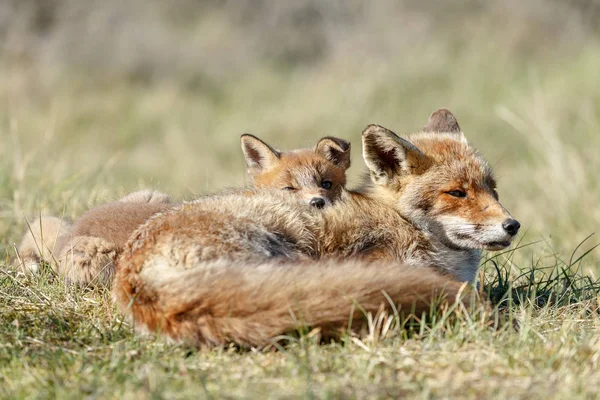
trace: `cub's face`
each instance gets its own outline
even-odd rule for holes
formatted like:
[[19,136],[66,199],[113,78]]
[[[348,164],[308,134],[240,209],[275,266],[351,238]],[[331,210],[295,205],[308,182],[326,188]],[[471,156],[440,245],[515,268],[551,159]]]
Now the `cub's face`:
[[280,189],[302,199],[314,207],[323,208],[332,204],[341,196],[346,184],[346,171],[350,165],[350,144],[342,139],[328,137],[321,139],[313,149],[301,149],[284,152],[275,150],[254,136],[248,135],[242,135],[242,146],[248,167],[248,172],[255,186],[262,188]]

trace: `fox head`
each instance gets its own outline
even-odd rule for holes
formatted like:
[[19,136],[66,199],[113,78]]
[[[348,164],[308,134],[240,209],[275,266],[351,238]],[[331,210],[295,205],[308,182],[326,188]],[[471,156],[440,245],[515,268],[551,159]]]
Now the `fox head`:
[[342,139],[331,137],[323,137],[313,149],[301,149],[289,151],[282,151],[276,150],[255,136],[245,133],[241,138],[242,148],[246,161],[248,173],[255,187],[281,189],[301,198],[314,207],[321,208],[333,204],[341,195],[346,183],[346,171],[350,165],[350,143]]
[[362,133],[364,159],[369,169],[374,193],[379,198],[393,205],[403,217],[422,230],[437,237],[446,246],[456,249],[478,249],[497,250],[508,247],[518,232],[520,225],[499,202],[495,179],[487,162],[468,144],[455,117],[447,109],[439,109],[433,113],[423,131],[403,139],[387,129],[376,125],[369,125]]

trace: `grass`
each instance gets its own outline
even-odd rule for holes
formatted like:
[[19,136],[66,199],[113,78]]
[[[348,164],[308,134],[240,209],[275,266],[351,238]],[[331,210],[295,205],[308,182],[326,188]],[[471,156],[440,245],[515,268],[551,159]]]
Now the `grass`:
[[394,320],[390,328],[381,335],[374,330],[361,337],[346,337],[339,342],[319,343],[318,336],[310,332],[287,341],[284,347],[245,350],[229,347],[209,350],[169,344],[160,338],[137,337],[129,324],[123,323],[111,302],[109,292],[102,289],[79,291],[64,285],[48,271],[34,277],[23,277],[9,271],[0,274],[0,335],[3,339],[0,348],[0,395],[9,398],[42,397],[79,398],[83,396],[131,398],[242,397],[396,397],[400,395],[420,398],[441,397],[538,397],[555,398],[592,396],[597,392],[599,352],[598,284],[579,277],[565,268],[558,268],[552,273],[534,272],[517,279],[509,272],[509,254],[491,259],[501,275],[489,268],[483,289],[497,305],[493,310],[458,310],[450,319],[443,315],[429,324],[416,322],[404,329]]
[[[439,6],[437,2],[378,2],[379,6],[365,7],[362,2],[326,3],[299,1],[293,5],[251,7],[243,1],[244,13],[228,3],[208,2],[200,8],[185,0],[167,11],[157,2],[100,2],[84,10],[69,0],[57,0],[47,19],[36,7],[36,2],[9,1],[0,6],[0,20],[0,324],[0,398],[185,398],[189,397],[446,398],[597,398],[600,374],[599,271],[600,186],[596,171],[600,171],[600,90],[596,84],[600,61],[596,3],[547,1],[464,2],[463,6]],[[196,349],[134,335],[132,326],[120,318],[106,289],[74,290],[46,271],[33,277],[20,276],[12,266],[13,247],[27,227],[26,220],[44,213],[75,218],[88,208],[140,188],[155,188],[185,199],[246,182],[238,135],[248,131],[281,148],[312,146],[323,135],[343,136],[354,144],[351,187],[363,171],[359,140],[361,130],[369,123],[379,123],[401,134],[419,129],[431,111],[443,105],[454,111],[468,139],[491,161],[498,179],[501,202],[523,225],[520,242],[509,251],[484,257],[481,289],[494,305],[488,309],[461,310],[433,322],[402,327],[395,321],[385,335],[377,331],[331,343],[319,343],[316,332],[306,332],[279,348],[241,350],[237,348]]]

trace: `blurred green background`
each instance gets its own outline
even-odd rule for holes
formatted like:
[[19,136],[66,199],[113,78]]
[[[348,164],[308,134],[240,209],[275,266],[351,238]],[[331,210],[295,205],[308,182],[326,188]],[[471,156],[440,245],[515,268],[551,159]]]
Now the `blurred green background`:
[[[600,2],[595,0],[465,1],[298,1],[94,0],[2,0],[0,8],[0,250],[9,255],[25,228],[25,217],[51,213],[75,218],[89,207],[146,186],[186,198],[246,182],[238,135],[248,131],[283,149],[312,146],[320,136],[335,135],[353,141],[352,187],[364,169],[360,154],[360,133],[368,123],[378,123],[402,134],[420,129],[435,108],[447,107],[455,113],[468,139],[487,157],[497,173],[501,201],[523,225],[524,242],[543,241],[518,255],[538,259],[557,253],[567,261],[576,246],[600,227]],[[585,271],[595,276],[600,270],[598,250],[589,256]],[[593,237],[576,251],[580,252],[600,241]]]

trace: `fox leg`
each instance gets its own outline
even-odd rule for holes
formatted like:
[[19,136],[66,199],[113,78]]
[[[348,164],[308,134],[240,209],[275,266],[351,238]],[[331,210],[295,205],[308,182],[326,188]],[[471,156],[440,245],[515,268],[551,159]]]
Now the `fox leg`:
[[[58,256],[58,272],[69,282],[84,286],[91,284],[109,285],[115,270],[115,261],[120,249],[116,243],[100,237],[79,235],[70,237],[65,235],[59,245]],[[151,190],[142,190],[129,194],[118,201],[124,203],[170,203],[170,198],[166,194]]]
[[70,231],[71,227],[71,223],[61,218],[50,216],[46,216],[36,219],[33,223],[29,225],[28,230],[24,235],[18,248],[20,266],[24,272],[38,272],[42,261],[52,263],[55,259],[54,255],[58,249],[57,243],[59,238]]
[[59,253],[58,266],[58,273],[64,277],[67,282],[76,284],[82,286],[86,286],[91,284],[98,285],[109,285],[115,270],[115,261],[119,253],[119,248],[116,244],[99,237],[85,236],[76,236],[71,238],[63,246]]

